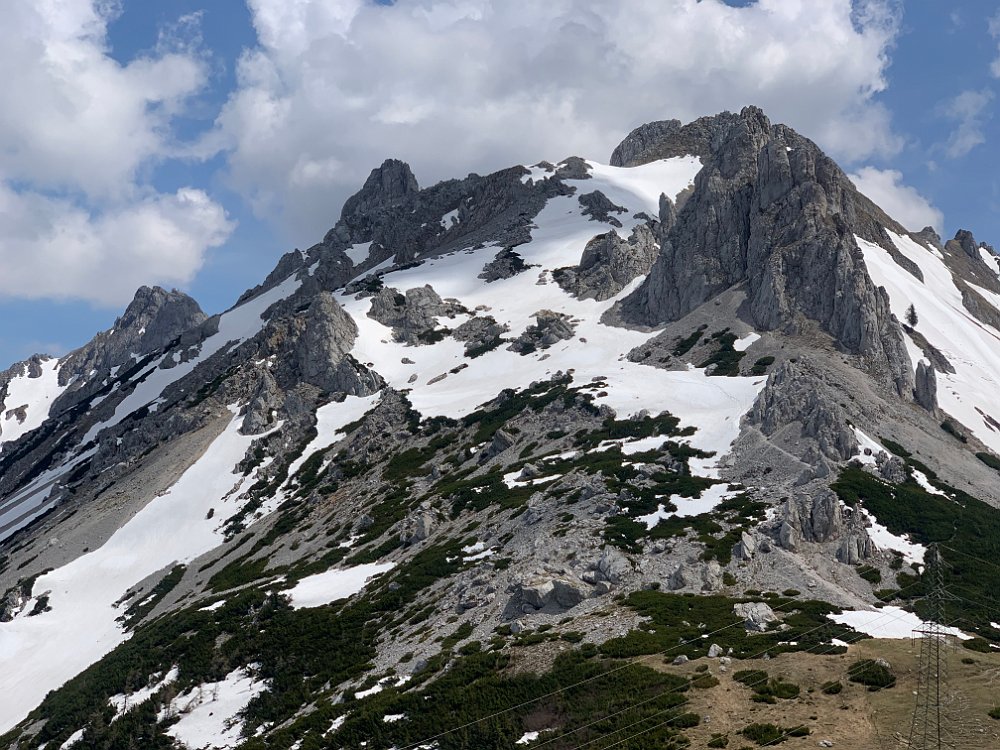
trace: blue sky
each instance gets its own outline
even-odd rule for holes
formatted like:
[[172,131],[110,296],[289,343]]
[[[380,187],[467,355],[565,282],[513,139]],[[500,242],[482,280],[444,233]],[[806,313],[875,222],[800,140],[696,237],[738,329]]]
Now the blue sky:
[[0,32],[0,65],[23,73],[0,82],[0,108],[19,113],[13,123],[0,123],[0,367],[39,351],[62,354],[110,325],[140,283],[176,286],[192,294],[208,313],[219,312],[266,275],[282,251],[315,243],[336,220],[342,202],[384,157],[410,160],[421,183],[574,153],[605,160],[618,139],[642,121],[675,117],[685,120],[754,102],[827,148],[875,199],[912,229],[934,222],[948,235],[968,227],[978,239],[1000,245],[1000,140],[995,126],[1000,75],[1000,19],[997,2],[930,3],[883,0],[768,0],[724,4],[717,0],[636,0],[613,4],[592,0],[399,0],[395,3],[342,0],[290,3],[277,0],[174,0],[170,2],[59,0],[42,9],[23,3]]

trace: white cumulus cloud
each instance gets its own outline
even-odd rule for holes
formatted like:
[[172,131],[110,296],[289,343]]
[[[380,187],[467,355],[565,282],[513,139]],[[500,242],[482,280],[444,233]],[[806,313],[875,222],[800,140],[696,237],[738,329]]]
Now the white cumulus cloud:
[[943,214],[914,188],[902,183],[903,176],[899,171],[888,169],[882,170],[867,165],[849,176],[859,190],[878,205],[907,229],[914,232],[931,225],[940,235],[943,227]]
[[785,121],[847,161],[895,153],[901,146],[887,112],[874,98],[886,85],[885,73],[900,21],[895,0],[761,0],[746,7],[732,7],[718,0],[398,0],[390,6],[357,0],[248,0],[259,43],[239,60],[238,83],[204,148],[226,148],[230,183],[248,197],[260,215],[280,220],[295,241],[313,241],[335,220],[342,200],[388,155],[409,160],[421,182],[574,154],[606,161],[614,145],[633,127],[653,119],[686,119],[757,103],[776,121]]
[[[0,296],[31,298],[53,296],[116,305],[127,300],[141,283],[181,283],[189,280],[201,264],[207,249],[224,241],[232,227],[223,210],[202,191],[185,188],[173,194],[158,194],[143,182],[145,173],[176,150],[171,126],[190,98],[207,84],[207,68],[197,53],[163,37],[155,50],[124,65],[109,56],[106,28],[117,7],[106,0],[39,0],[7,6],[0,30],[0,68],[9,72],[0,79],[0,235]],[[174,30],[196,22],[196,17],[185,17]]]
[[234,228],[221,207],[200,190],[187,188],[168,195],[155,194],[94,215],[67,200],[30,193],[20,193],[0,184],[0,224],[3,228],[0,255],[0,296],[27,298],[87,299],[99,304],[116,305],[131,298],[137,287],[152,281],[170,286],[188,283],[201,267],[206,249],[222,244]]

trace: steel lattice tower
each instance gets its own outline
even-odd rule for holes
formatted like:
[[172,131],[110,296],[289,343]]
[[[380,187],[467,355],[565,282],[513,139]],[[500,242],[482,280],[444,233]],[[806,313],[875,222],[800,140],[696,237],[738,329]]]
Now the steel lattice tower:
[[918,686],[909,739],[909,746],[918,750],[937,750],[956,747],[950,732],[948,710],[951,694],[948,688],[947,655],[951,648],[950,636],[945,625],[945,605],[948,597],[944,582],[943,564],[937,545],[932,545],[927,553],[925,576],[930,588],[925,599],[927,606],[925,623],[916,631],[921,637],[918,676]]

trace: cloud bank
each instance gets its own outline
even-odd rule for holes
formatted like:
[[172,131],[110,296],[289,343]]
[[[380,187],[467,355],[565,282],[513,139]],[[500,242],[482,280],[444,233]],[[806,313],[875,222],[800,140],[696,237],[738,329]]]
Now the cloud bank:
[[757,103],[775,120],[787,122],[847,162],[897,152],[901,145],[886,111],[873,97],[886,86],[885,73],[899,23],[898,5],[887,0],[761,0],[747,7],[732,7],[718,0],[548,0],[399,0],[389,6],[356,0],[328,1],[248,0],[260,44],[239,60],[238,83],[203,149],[226,149],[230,183],[249,198],[259,215],[278,221],[295,241],[311,242],[335,221],[341,203],[387,155],[409,160],[422,183],[462,174],[577,154],[601,160],[630,129],[645,121],[669,118],[687,119]]

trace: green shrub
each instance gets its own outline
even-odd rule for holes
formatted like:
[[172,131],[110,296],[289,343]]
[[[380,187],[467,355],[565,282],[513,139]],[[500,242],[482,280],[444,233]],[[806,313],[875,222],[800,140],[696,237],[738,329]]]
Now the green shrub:
[[1000,720],[1000,707],[995,707],[989,711],[989,716],[996,720]]
[[841,693],[843,689],[842,683],[838,681],[832,681],[822,684],[821,691],[827,695],[836,695]]
[[765,356],[760,358],[756,361],[751,369],[750,374],[753,376],[760,376],[766,374],[768,367],[774,363],[775,359],[773,356]]
[[882,576],[879,570],[870,565],[859,565],[856,569],[860,577],[870,583],[875,584],[881,583],[882,579]]
[[865,659],[854,662],[848,669],[848,679],[853,682],[864,685],[871,691],[876,691],[880,689],[893,687],[896,683],[896,678],[891,669],[883,663],[872,659]]
[[720,684],[718,679],[713,675],[707,673],[703,673],[698,675],[691,680],[691,687],[699,689],[709,689]]
[[679,339],[672,352],[676,356],[682,356],[688,353],[698,342],[702,333],[708,326],[702,325],[687,337],[683,339]]
[[766,745],[780,742],[784,733],[782,729],[776,725],[768,723],[754,723],[741,730],[741,734],[748,739],[755,742],[759,745]]
[[730,740],[726,734],[713,733],[711,738],[707,744],[707,748],[727,748]]
[[986,465],[1000,472],[1000,458],[992,454],[984,452],[977,452],[976,457]]
[[949,419],[947,419],[941,423],[940,428],[963,443],[967,443],[967,438],[961,431],[956,423]]

